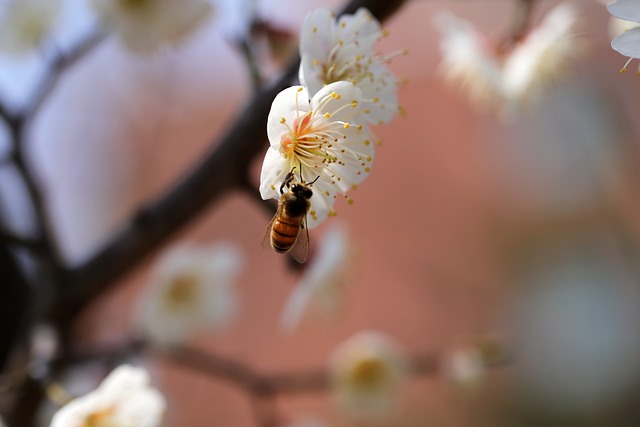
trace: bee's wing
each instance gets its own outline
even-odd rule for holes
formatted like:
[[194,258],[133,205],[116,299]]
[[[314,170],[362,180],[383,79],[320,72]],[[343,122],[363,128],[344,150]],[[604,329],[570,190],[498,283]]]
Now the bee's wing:
[[294,259],[300,263],[304,263],[307,259],[309,251],[309,236],[307,224],[307,216],[305,213],[302,224],[303,229],[299,230],[298,233],[297,238],[293,246],[289,252]]
[[280,204],[279,202],[277,210],[275,214],[267,226],[264,233],[261,244],[263,249],[272,248],[271,241],[271,232],[274,221],[278,218],[281,212],[282,206],[281,202]]

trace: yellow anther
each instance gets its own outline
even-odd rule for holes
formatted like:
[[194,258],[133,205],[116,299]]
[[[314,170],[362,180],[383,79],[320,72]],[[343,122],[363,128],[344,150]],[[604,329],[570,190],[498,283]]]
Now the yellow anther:
[[370,155],[366,157],[366,160],[369,162],[373,161],[372,160],[372,158]]
[[297,91],[298,92],[302,92],[304,89],[302,86],[298,88]]
[[327,190],[326,189],[325,194],[328,196],[330,196],[330,192]]
[[350,127],[350,123],[346,122],[344,125],[345,130],[346,129]]
[[358,102],[357,100],[353,100],[351,103],[351,106],[354,108],[358,106]]
[[362,130],[363,127],[360,123],[357,127],[357,130]]
[[378,103],[379,101],[379,97],[375,96],[373,99],[373,103]]
[[369,167],[365,167],[365,172],[368,172],[366,173],[370,172],[370,168]]
[[371,144],[370,140],[365,140],[364,143],[367,147],[368,146]]
[[331,115],[329,112],[326,112],[324,115],[325,118],[328,119],[332,116]]
[[314,32],[312,33],[317,33],[317,29],[318,31],[317,27],[313,27],[312,31]]
[[313,61],[313,65],[316,66],[318,66],[319,62],[319,61],[318,59],[314,59]]
[[283,116],[280,120],[280,123],[283,124],[287,121],[286,120]]

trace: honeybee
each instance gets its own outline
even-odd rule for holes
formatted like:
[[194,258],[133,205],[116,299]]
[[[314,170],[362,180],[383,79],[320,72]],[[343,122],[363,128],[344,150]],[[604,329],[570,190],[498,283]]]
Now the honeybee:
[[[312,182],[307,184],[302,179],[298,182],[293,182],[295,166],[287,175],[280,188],[280,197],[276,213],[267,227],[262,242],[263,249],[270,246],[278,253],[290,253],[294,259],[300,263],[305,263],[309,250],[309,239],[306,216],[310,208],[310,200],[313,194],[311,187],[319,177]],[[284,192],[285,186],[288,191]]]

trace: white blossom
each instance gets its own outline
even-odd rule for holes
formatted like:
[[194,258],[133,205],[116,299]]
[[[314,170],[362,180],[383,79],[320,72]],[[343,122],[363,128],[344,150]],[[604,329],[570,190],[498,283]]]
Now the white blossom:
[[174,344],[185,340],[192,334],[206,328],[219,328],[226,324],[235,312],[237,300],[233,285],[242,265],[242,257],[238,248],[231,244],[220,243],[209,247],[178,246],[173,248],[157,261],[147,292],[142,301],[140,324],[143,332],[152,340],[161,344]]
[[447,12],[443,12],[436,17],[436,25],[441,32],[440,47],[442,58],[440,69],[448,81],[458,83],[462,89],[467,90],[472,102],[477,106],[492,105],[497,103],[502,97],[502,72],[501,65],[495,55],[495,49],[492,42],[475,29],[470,23]]
[[440,15],[436,22],[442,34],[440,46],[443,57],[440,67],[448,80],[457,83],[468,92],[472,102],[477,106],[495,108],[503,112],[537,100],[545,89],[562,76],[573,61],[583,53],[583,46],[576,32],[577,14],[574,7],[568,4],[560,4],[551,10],[539,25],[509,47],[492,40],[480,33],[468,22],[447,13]]
[[504,63],[504,88],[506,98],[510,100],[530,101],[539,97],[540,93],[567,71],[569,65],[582,55],[583,49],[576,36],[575,30],[578,16],[574,7],[566,2],[552,9],[546,16],[541,24],[528,34],[526,38],[514,48]]
[[314,311],[324,315],[334,314],[343,305],[348,284],[349,275],[352,265],[352,251],[343,225],[334,225],[327,230],[319,246],[318,251],[311,264],[306,270],[304,275],[289,296],[281,317],[281,323],[284,329],[288,331],[294,330],[308,311]]
[[144,369],[126,365],[122,365],[112,371],[108,377],[101,383],[97,389],[68,403],[54,414],[50,427],[155,427],[160,425],[166,406],[165,399],[158,390],[150,386],[148,373]]
[[313,228],[329,216],[335,215],[334,204],[339,193],[345,194],[349,190],[364,180],[369,175],[374,153],[373,142],[364,122],[362,111],[362,96],[359,88],[350,83],[342,81],[327,85],[310,98],[307,90],[301,86],[290,87],[279,93],[274,100],[267,121],[267,133],[270,143],[263,163],[260,181],[260,192],[263,199],[280,199],[279,189],[287,174],[295,168],[295,177],[308,183],[315,180],[308,219],[308,228]]
[[[620,34],[612,40],[611,45],[614,50],[629,58],[621,71],[624,72],[629,64],[633,59],[640,59],[640,27],[637,26]],[[640,3],[636,0],[617,0],[607,5],[608,11],[615,17],[625,21],[629,21],[640,24]],[[640,76],[640,65],[637,72]]]
[[399,385],[406,375],[408,367],[407,360],[396,344],[385,335],[374,331],[365,331],[356,334],[337,347],[332,354],[330,370],[332,378],[335,395],[341,405],[347,412],[356,417],[379,417],[389,413],[392,409],[397,390]]
[[385,36],[386,32],[382,30],[379,23],[368,10],[362,8],[352,15],[343,15],[336,22],[336,17],[329,9],[321,8],[311,11],[306,17],[300,33],[300,50],[301,62],[299,76],[302,85],[307,87],[311,97],[328,84],[339,81],[347,81],[357,86],[362,92],[362,98],[366,120],[377,125],[390,121],[398,111],[397,91],[398,87],[397,80],[386,65],[392,55],[381,55],[374,51],[375,43]]
[[9,0],[5,5],[0,5],[0,49],[12,54],[22,54],[40,47],[44,39],[51,33],[59,15],[61,4],[61,0]]
[[92,0],[93,6],[107,26],[113,30],[127,47],[133,51],[141,53],[149,53],[154,52],[167,45],[175,45],[182,41],[210,17],[212,10],[211,2],[203,0]]

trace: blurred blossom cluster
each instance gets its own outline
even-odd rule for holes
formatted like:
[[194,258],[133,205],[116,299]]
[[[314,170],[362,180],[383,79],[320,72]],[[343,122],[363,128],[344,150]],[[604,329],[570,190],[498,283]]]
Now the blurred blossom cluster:
[[440,67],[447,80],[458,84],[467,91],[473,103],[482,108],[493,108],[508,114],[530,104],[538,102],[551,85],[567,72],[570,66],[582,53],[584,49],[583,41],[578,35],[576,28],[578,16],[574,6],[564,3],[552,9],[538,26],[521,35],[517,35],[517,40],[502,42],[492,40],[474,27],[472,23],[445,12],[438,16],[437,25],[441,33],[440,49],[442,54],[442,62]]
[[229,243],[219,243],[214,246],[201,248],[176,246],[157,260],[157,266],[153,274],[150,285],[142,300],[140,323],[142,331],[149,339],[161,344],[176,344],[185,341],[192,333],[212,328],[220,328],[230,321],[236,310],[237,300],[233,285],[242,267],[243,261],[240,249]]
[[406,357],[396,344],[386,335],[376,331],[363,331],[353,336],[336,348],[331,359],[331,372],[337,400],[354,418],[377,418],[388,415],[392,412],[397,394],[397,389],[406,375],[409,367]]

